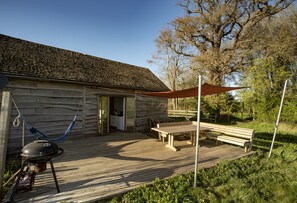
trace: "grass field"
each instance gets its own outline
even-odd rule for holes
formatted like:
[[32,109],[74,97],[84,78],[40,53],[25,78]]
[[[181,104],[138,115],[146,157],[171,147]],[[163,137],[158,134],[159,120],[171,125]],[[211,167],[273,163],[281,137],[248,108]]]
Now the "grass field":
[[257,153],[249,157],[242,158],[234,161],[223,161],[214,167],[200,170],[198,174],[198,187],[193,189],[193,173],[178,175],[166,180],[162,180],[156,179],[152,185],[148,186],[145,185],[122,196],[100,202],[123,202],[136,203],[154,202],[158,203],[179,202],[271,202],[297,202],[297,128],[286,124],[280,124],[276,139],[272,157],[267,158],[274,130],[274,124],[258,123],[251,122],[249,123],[239,123],[237,126],[255,129],[256,131],[254,146],[254,150],[257,150]]

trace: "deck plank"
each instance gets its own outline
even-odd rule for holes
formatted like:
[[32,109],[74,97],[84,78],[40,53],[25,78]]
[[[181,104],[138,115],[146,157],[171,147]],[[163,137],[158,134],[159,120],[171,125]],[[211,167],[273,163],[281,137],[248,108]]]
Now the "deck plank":
[[[194,170],[195,147],[186,143],[186,140],[176,140],[174,144],[182,149],[177,153],[165,147],[165,143],[140,133],[124,133],[120,132],[101,137],[90,137],[79,140],[71,140],[58,145],[66,152],[61,156],[53,159],[61,193],[57,194],[49,164],[47,170],[37,175],[33,191],[22,193],[17,193],[14,199],[18,202],[90,202],[126,192],[144,184],[149,184],[156,178],[167,178],[175,174],[183,173]],[[220,160],[232,160],[252,153],[244,153],[243,148],[226,144],[216,145],[214,141],[206,140],[201,142],[201,146],[199,152],[199,168],[205,168],[213,166]]]

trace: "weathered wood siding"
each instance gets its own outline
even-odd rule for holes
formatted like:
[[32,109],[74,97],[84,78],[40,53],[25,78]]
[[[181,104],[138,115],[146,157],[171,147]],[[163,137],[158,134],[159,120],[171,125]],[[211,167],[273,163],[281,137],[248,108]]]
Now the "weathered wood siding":
[[[81,138],[92,135],[97,135],[98,131],[98,118],[97,99],[98,95],[117,96],[124,96],[135,97],[135,95],[133,91],[98,88],[84,85],[54,82],[48,82],[32,81],[17,79],[10,79],[8,89],[13,93],[13,98],[24,117],[27,123],[37,128],[45,134],[54,137],[63,135],[63,134],[72,120],[77,110],[79,111],[76,123],[69,138],[72,139]],[[150,129],[150,120],[167,116],[167,99],[162,99],[155,97],[136,95],[136,112],[135,131],[146,131]],[[8,153],[13,153],[19,151],[22,147],[22,140],[23,130],[22,123],[17,127],[13,127],[13,121],[18,115],[16,108],[12,104],[11,120],[8,145]],[[35,138],[25,127],[25,144],[33,141]]]
[[163,99],[165,98],[147,96],[138,94],[139,95],[136,95],[136,131],[147,131],[150,129],[152,120],[163,120],[167,118],[167,113],[168,99]]
[[[20,80],[11,80],[8,86],[13,95],[13,98],[20,111],[24,117],[27,123],[37,128],[46,135],[53,136],[61,136],[65,131],[72,120],[77,110],[79,111],[75,125],[72,131],[71,137],[80,137],[84,135],[82,125],[83,121],[88,119],[87,115],[84,118],[84,112],[86,111],[83,107],[83,87],[76,85],[69,85],[54,83],[33,82]],[[10,132],[8,146],[9,153],[18,151],[22,146],[23,127],[22,123],[17,127],[13,127],[13,121],[18,115],[16,108],[12,104]],[[35,139],[33,135],[25,128],[25,144]],[[86,97],[86,101],[91,100],[91,98]]]

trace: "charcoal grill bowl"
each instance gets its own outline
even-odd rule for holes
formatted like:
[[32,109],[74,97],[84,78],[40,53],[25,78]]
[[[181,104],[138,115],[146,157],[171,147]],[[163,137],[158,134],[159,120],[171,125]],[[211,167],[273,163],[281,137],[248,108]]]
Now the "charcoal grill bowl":
[[60,155],[63,153],[63,149],[58,147],[56,143],[50,142],[46,140],[37,140],[33,142],[28,144],[23,147],[21,156],[27,159],[28,159],[29,162],[34,163],[41,163],[46,162],[52,158]]
[[17,178],[15,183],[7,193],[4,198],[2,202],[9,203],[15,203],[14,199],[14,195],[17,191],[17,188],[19,184],[21,176],[22,175],[26,165],[29,163],[34,163],[32,164],[38,165],[42,164],[43,168],[41,166],[40,171],[47,169],[46,168],[46,164],[49,160],[51,167],[56,187],[58,193],[60,193],[60,191],[53,164],[52,160],[51,159],[62,154],[64,151],[63,149],[58,147],[56,143],[50,142],[46,140],[37,140],[33,142],[28,144],[23,147],[21,156],[25,158],[25,159],[18,174]]

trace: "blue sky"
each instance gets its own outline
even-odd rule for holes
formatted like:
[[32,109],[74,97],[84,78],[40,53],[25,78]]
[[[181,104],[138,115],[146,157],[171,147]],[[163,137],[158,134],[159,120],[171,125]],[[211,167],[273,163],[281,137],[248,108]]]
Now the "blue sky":
[[178,16],[182,16],[184,11],[176,5],[177,0],[17,0],[2,0],[0,3],[0,33],[22,39],[78,52],[135,65],[149,68],[157,75],[159,70],[153,65],[146,63],[155,50],[154,40],[158,37],[161,29],[167,27],[169,22]]

